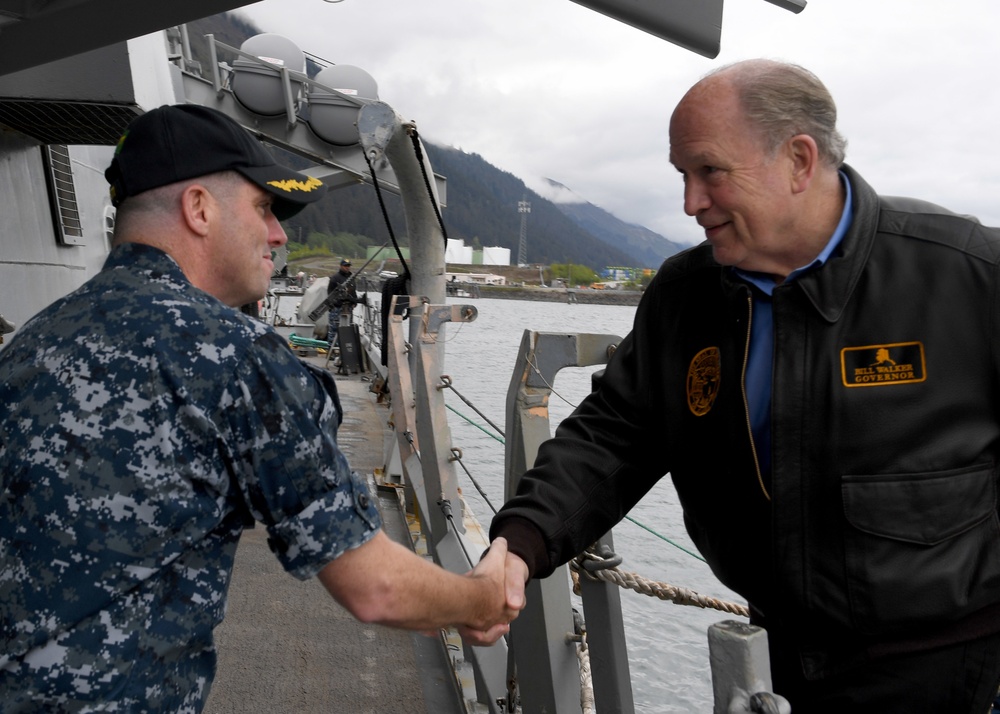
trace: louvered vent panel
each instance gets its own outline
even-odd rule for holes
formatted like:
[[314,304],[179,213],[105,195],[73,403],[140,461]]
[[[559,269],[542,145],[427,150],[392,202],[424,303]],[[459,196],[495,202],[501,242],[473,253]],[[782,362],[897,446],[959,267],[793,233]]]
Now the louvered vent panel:
[[67,245],[78,245],[83,243],[83,233],[68,147],[61,144],[52,144],[43,148],[46,159],[48,187],[53,209],[53,215],[57,238],[60,243]]

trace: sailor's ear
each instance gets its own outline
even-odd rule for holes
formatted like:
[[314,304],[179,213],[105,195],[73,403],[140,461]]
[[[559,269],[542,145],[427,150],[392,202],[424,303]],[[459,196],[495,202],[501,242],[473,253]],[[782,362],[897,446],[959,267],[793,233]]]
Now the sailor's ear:
[[205,186],[196,183],[188,186],[181,194],[180,198],[182,218],[192,233],[203,237],[208,235],[213,221],[218,214],[218,202]]

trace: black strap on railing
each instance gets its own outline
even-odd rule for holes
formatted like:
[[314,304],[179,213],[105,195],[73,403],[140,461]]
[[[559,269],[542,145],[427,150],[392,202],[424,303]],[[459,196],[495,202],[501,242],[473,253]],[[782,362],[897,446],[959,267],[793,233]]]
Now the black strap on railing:
[[443,236],[445,248],[447,248],[447,233],[439,207],[434,195],[428,174],[423,159],[423,154],[419,138],[419,134],[414,126],[410,131],[410,135],[414,148],[415,154],[419,164],[427,193],[434,210],[439,226]]

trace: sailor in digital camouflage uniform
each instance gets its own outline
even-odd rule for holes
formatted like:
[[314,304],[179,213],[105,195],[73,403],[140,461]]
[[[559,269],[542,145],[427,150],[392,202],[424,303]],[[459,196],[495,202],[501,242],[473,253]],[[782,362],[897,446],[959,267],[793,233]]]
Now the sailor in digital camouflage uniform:
[[363,480],[353,473],[334,440],[342,413],[331,375],[301,362],[270,328],[233,308],[264,296],[272,268],[269,251],[287,241],[278,221],[320,197],[325,188],[318,180],[280,167],[246,131],[220,113],[192,105],[155,109],[131,123],[106,174],[118,212],[115,245],[102,271],[83,287],[47,308],[23,327],[0,355],[0,696],[3,711],[201,711],[216,668],[212,632],[222,619],[236,545],[243,528],[257,520],[267,527],[271,547],[288,572],[301,579],[317,576],[339,602],[361,619],[418,629],[464,624],[482,644],[496,640],[517,612],[503,603],[503,548],[490,553],[469,578],[443,572],[386,538]]

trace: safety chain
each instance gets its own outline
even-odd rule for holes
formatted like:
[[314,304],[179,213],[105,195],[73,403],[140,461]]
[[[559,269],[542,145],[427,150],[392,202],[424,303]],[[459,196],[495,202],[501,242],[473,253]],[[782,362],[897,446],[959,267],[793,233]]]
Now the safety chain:
[[700,594],[692,590],[650,580],[635,573],[620,570],[617,566],[621,563],[621,557],[614,554],[607,546],[603,546],[600,554],[591,549],[586,550],[568,563],[572,571],[575,594],[581,595],[579,576],[583,575],[593,580],[616,584],[621,587],[677,604],[713,609],[748,618],[750,611],[743,605]]

